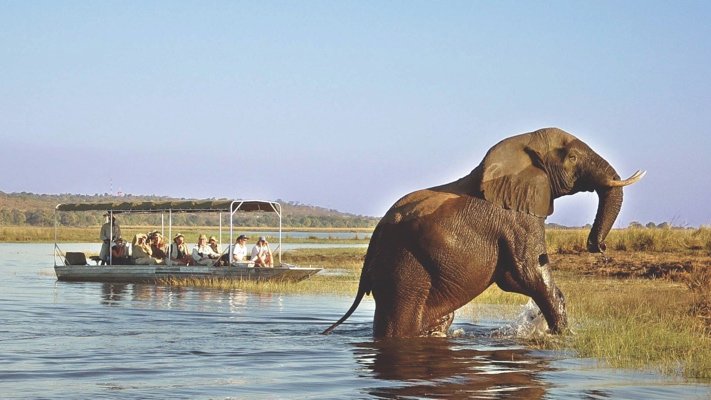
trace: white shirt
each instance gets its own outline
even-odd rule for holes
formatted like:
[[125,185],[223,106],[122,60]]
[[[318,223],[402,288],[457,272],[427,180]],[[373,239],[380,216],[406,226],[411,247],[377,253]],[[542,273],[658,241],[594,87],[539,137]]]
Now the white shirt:
[[235,245],[233,251],[233,259],[236,261],[243,261],[246,259],[247,253],[248,250],[244,244],[238,244],[240,243],[236,244]]
[[251,261],[256,261],[260,256],[264,256],[269,253],[269,249],[268,245],[261,246],[257,245],[255,245],[252,250],[251,255]]

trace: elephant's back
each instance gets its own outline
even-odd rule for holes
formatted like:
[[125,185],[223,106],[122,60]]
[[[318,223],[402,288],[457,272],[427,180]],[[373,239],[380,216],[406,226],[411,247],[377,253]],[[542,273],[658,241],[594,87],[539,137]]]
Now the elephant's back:
[[437,213],[443,207],[447,207],[448,204],[461,198],[463,195],[449,192],[437,191],[430,189],[423,189],[409,194],[403,197],[392,206],[381,220],[379,225],[396,224],[425,218]]

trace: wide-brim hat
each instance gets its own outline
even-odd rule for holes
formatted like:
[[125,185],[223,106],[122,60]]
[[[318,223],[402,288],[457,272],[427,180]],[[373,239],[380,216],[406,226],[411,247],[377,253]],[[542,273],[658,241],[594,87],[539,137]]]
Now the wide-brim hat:
[[180,233],[179,233],[175,235],[173,239],[173,240],[177,240],[177,238],[182,237],[184,238],[184,235]]
[[244,239],[245,239],[245,240],[249,238],[243,234],[242,234],[238,236],[236,240],[238,241]]
[[262,241],[267,242],[267,240],[265,236],[260,236],[258,240],[258,241]]
[[207,239],[210,241],[213,240],[217,241],[217,238],[215,236],[211,236]]
[[207,240],[207,236],[205,234],[201,234],[201,236],[200,234],[198,240],[202,240],[203,239]]

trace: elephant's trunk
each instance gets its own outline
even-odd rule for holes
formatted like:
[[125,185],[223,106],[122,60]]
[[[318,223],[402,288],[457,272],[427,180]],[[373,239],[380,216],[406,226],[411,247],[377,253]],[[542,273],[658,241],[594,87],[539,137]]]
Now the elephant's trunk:
[[587,244],[588,251],[595,253],[600,252],[604,252],[606,248],[604,241],[611,229],[621,209],[623,197],[622,186],[612,184],[611,182],[620,182],[620,177],[607,161],[595,154],[594,160],[591,164],[592,168],[592,172],[591,176],[594,188],[598,195],[599,201],[596,216],[590,233],[588,237]]
[[599,203],[595,219],[590,233],[588,237],[587,244],[588,251],[593,252],[604,252],[606,248],[604,241],[612,227],[621,209],[623,197],[622,187],[604,187],[596,190],[599,198]]

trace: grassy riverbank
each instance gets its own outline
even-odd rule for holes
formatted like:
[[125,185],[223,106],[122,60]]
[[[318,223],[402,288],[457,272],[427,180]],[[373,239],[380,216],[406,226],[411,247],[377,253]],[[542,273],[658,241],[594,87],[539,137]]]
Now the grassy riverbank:
[[567,337],[567,344],[578,352],[581,357],[592,357],[602,359],[616,367],[629,367],[643,369],[655,369],[671,375],[680,374],[686,377],[711,379],[711,339],[709,335],[708,314],[699,310],[699,295],[708,297],[710,288],[705,286],[705,293],[692,291],[684,284],[665,281],[634,279],[616,280],[592,278],[567,277],[560,280],[560,287],[566,295],[574,334]]

